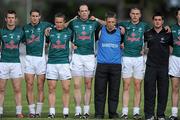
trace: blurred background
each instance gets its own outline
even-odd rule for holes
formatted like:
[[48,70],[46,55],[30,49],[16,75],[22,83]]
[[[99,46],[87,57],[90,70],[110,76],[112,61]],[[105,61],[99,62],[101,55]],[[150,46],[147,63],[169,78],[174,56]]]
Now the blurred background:
[[0,27],[3,27],[4,23],[4,15],[7,10],[10,9],[16,10],[18,18],[18,24],[21,26],[29,22],[29,13],[32,8],[39,8],[42,14],[42,20],[53,22],[53,18],[55,13],[60,12],[64,13],[67,17],[67,21],[77,15],[78,7],[81,2],[85,1],[88,3],[91,14],[99,18],[104,19],[105,13],[108,11],[113,11],[117,13],[119,21],[129,19],[129,12],[130,8],[135,7],[139,7],[142,11],[142,20],[144,20],[148,22],[151,22],[151,18],[154,12],[157,11],[162,11],[165,16],[165,21],[167,24],[171,24],[175,22],[175,12],[176,8],[180,7],[180,0],[0,0],[0,9],[1,7],[0,14]]

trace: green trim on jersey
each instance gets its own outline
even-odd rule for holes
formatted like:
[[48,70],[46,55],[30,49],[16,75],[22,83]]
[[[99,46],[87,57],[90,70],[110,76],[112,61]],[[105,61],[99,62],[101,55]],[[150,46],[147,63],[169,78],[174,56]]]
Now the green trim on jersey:
[[100,26],[100,25],[97,21],[89,20],[89,19],[85,21],[83,21],[79,18],[74,20],[69,23],[69,27],[73,32],[73,42],[77,47],[76,51],[75,49],[74,52],[74,53],[82,55],[87,55],[94,54],[94,48],[95,36],[95,32]]
[[11,30],[10,30],[6,28],[0,30],[0,42],[2,43],[2,47],[1,56],[0,62],[13,63],[20,63],[19,52],[19,45],[22,40],[24,36],[24,33],[22,29],[17,27],[15,29]]
[[32,56],[39,56],[39,57],[43,55],[44,49],[44,45],[45,39],[44,32],[47,27],[51,27],[52,25],[51,23],[45,22],[42,22],[38,23],[38,24],[34,26],[33,27],[31,23],[28,24],[24,26],[25,37],[25,41],[24,41],[26,44],[26,54]]
[[176,24],[175,24],[171,26],[171,29],[173,37],[173,50],[172,55],[174,55],[178,57],[180,57],[180,25]]
[[65,29],[59,31],[55,28],[54,27],[51,31],[49,36],[48,39],[50,43],[49,47],[48,56],[48,64],[60,64],[69,63],[69,43],[71,39],[72,33],[72,32],[69,28],[65,28]]
[[123,41],[124,41],[124,45],[123,56],[132,57],[137,57],[142,56],[141,53],[144,42],[143,41],[144,32],[150,29],[150,27],[147,23],[143,22],[139,22],[138,24],[134,24],[130,21],[124,21],[126,22],[121,22],[120,21],[119,26],[123,26],[125,29],[125,33]]

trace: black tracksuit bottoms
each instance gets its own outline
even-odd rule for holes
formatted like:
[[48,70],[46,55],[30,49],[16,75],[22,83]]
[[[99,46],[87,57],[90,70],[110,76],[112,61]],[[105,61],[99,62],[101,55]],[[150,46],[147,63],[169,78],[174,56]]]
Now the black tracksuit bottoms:
[[119,100],[119,92],[121,77],[121,64],[99,64],[98,62],[95,75],[94,95],[95,111],[95,116],[98,117],[104,117],[105,107],[106,99],[107,89],[108,87],[108,108],[109,116],[110,118],[118,114],[116,113],[117,109]]
[[164,113],[166,109],[168,97],[169,82],[168,71],[168,67],[157,67],[159,68],[148,66],[147,64],[145,72],[144,85],[144,108],[145,118],[147,119],[153,116],[155,116],[154,110],[155,110],[156,95],[157,93],[157,111],[156,113],[157,117],[165,117],[165,115]]

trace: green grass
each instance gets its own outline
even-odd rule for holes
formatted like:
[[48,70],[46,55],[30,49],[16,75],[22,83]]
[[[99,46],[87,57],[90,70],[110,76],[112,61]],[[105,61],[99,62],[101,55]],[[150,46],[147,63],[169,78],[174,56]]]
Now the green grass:
[[[4,104],[4,116],[3,120],[7,120],[16,119],[15,116],[15,108],[14,95],[13,93],[11,81],[9,80],[6,87],[6,92]],[[56,98],[56,119],[62,119],[62,106],[61,93],[62,91],[60,86],[61,86],[60,82],[57,83]],[[48,105],[48,91],[47,82],[46,80],[45,87],[45,98],[43,107],[43,111],[42,115],[40,119],[41,120],[47,119],[48,111],[49,110]],[[22,85],[22,89],[23,107],[23,112],[25,116],[24,120],[25,119],[28,119],[27,114],[28,116],[28,107],[26,99],[26,92],[25,85],[25,81],[23,81]],[[70,118],[73,119],[74,115],[75,108],[73,94],[73,79],[71,82],[71,86],[70,105]],[[130,88],[132,88],[130,92],[129,111],[129,118],[133,117],[132,116],[133,98],[133,86]],[[94,87],[92,87],[91,107],[90,111],[91,117],[89,117],[93,119],[94,115],[94,94],[94,90],[93,92]],[[170,99],[171,97],[169,93],[168,103],[166,111],[166,115],[170,115],[171,111],[171,101]],[[122,81],[121,84],[120,97],[119,101],[118,112],[121,113],[122,105]],[[143,92],[142,92],[141,112],[142,114],[143,116]],[[37,87],[35,83],[35,85],[34,92],[37,93]],[[108,118],[107,109],[107,105],[106,107],[106,114],[105,118]],[[84,87],[82,87],[82,91],[84,91]],[[142,89],[142,90],[143,91],[143,87]],[[143,84],[141,85],[143,86]],[[170,90],[169,91],[170,93]]]

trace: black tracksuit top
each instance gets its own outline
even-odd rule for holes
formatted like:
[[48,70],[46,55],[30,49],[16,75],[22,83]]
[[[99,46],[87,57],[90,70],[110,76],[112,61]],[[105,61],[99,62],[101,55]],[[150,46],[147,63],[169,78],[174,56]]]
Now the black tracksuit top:
[[170,44],[172,47],[173,43],[172,33],[171,35],[171,33],[167,33],[164,28],[158,33],[153,29],[155,28],[152,28],[152,29],[144,33],[144,42],[147,42],[147,46],[149,49],[147,56],[146,66],[147,65],[153,67],[168,67],[169,61],[169,52],[170,52],[169,48]]

